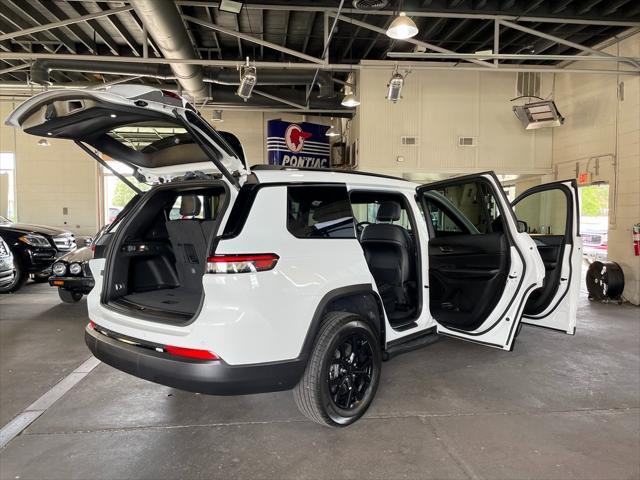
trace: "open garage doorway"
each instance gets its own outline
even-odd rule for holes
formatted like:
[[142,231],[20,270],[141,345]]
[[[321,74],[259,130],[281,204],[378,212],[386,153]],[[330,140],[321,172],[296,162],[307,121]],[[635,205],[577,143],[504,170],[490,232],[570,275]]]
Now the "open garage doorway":
[[606,183],[598,183],[579,187],[580,197],[581,212],[580,219],[580,228],[583,241],[583,256],[588,263],[598,260],[598,261],[607,260],[608,237],[609,191],[609,185]]

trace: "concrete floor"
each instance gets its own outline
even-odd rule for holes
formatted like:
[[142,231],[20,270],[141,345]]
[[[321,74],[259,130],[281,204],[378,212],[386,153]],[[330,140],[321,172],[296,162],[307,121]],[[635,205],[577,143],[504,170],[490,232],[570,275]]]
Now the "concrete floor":
[[[514,478],[640,479],[640,309],[628,306],[590,304],[583,296],[576,337],[525,326],[512,354],[449,339],[385,362],[379,392],[366,417],[348,429],[332,430],[307,421],[296,410],[290,392],[240,397],[211,397],[183,392],[145,382],[101,364],[0,452],[0,479],[175,478]],[[52,287],[30,284],[17,294],[0,296],[0,418],[2,426],[90,356],[82,341],[87,304],[63,305]]]

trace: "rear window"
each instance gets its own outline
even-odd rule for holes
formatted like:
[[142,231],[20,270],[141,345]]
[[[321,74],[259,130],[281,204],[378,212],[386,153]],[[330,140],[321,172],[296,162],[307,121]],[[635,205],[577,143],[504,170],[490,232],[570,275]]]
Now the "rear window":
[[355,238],[354,219],[345,186],[290,186],[287,191],[288,209],[287,227],[290,233],[299,238]]

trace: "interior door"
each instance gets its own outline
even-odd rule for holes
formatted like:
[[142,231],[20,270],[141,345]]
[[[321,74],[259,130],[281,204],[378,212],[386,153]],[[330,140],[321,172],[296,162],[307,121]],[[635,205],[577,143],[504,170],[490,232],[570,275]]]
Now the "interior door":
[[532,291],[541,286],[544,275],[543,264],[529,235],[518,231],[516,218],[495,174],[490,173],[471,175],[420,186],[418,190],[418,198],[422,206],[430,237],[428,241],[429,267],[429,302],[431,314],[437,323],[438,333],[507,350],[511,350],[526,301]]
[[540,185],[524,192],[512,203],[516,216],[533,239],[544,263],[545,271],[544,286],[532,293],[524,308],[524,323],[560,330],[574,335],[576,326],[576,314],[581,274],[582,250],[582,241],[579,230],[579,193],[575,180],[570,180]]

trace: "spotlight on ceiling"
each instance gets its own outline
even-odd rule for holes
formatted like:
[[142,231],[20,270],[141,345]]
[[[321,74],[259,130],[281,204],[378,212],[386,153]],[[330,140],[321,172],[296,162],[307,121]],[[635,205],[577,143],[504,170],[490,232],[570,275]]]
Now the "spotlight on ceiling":
[[526,130],[530,130],[547,127],[554,127],[562,125],[565,119],[559,112],[553,100],[542,101],[513,106],[513,110],[516,116],[521,122],[523,126]]
[[353,93],[347,93],[343,98],[341,102],[341,105],[347,107],[355,107],[360,105],[360,101],[357,98]]
[[408,39],[414,37],[418,32],[418,28],[412,19],[406,16],[406,13],[400,12],[398,16],[393,21],[388,28],[386,32],[387,36],[393,39],[402,40]]
[[325,135],[328,137],[333,137],[340,136],[340,131],[336,128],[333,117],[331,117],[331,123],[330,128],[326,131]]
[[37,145],[45,147],[51,146],[50,145],[49,141],[45,138],[42,138],[38,140]]
[[243,98],[245,102],[251,97],[252,91],[257,82],[257,71],[255,66],[250,66],[249,61],[249,57],[247,57],[245,65],[240,67],[240,83],[237,90],[236,94],[242,98]]
[[397,69],[397,65],[387,85],[388,89],[386,98],[391,102],[395,103],[402,98],[401,93],[404,83],[406,75],[402,75]]
[[212,116],[211,121],[217,123],[221,123],[224,121],[223,118],[223,111],[221,110],[214,110],[212,114]]
[[219,10],[230,13],[239,14],[243,6],[243,2],[239,1],[227,0],[221,0],[218,7]]

